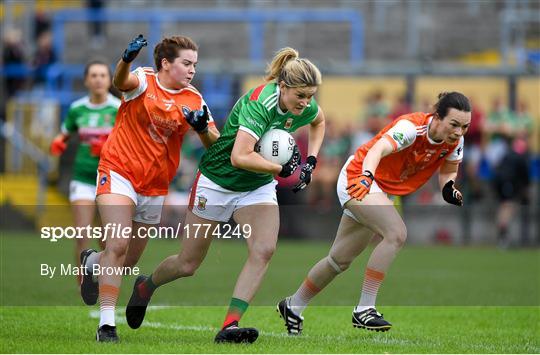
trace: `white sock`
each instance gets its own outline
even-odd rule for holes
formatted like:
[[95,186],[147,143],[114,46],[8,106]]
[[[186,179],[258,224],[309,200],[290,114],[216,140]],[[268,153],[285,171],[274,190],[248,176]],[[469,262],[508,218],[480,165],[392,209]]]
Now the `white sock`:
[[87,268],[88,272],[92,272],[93,266],[95,264],[99,264],[100,259],[102,252],[92,252],[88,257],[85,265]]
[[360,299],[357,307],[360,308],[364,309],[371,308],[375,308],[375,304],[377,296],[377,294],[370,293],[363,291],[362,290]]
[[106,308],[108,309],[104,309],[100,310],[100,318],[99,327],[106,324],[111,326],[115,326],[115,309],[113,308]]
[[296,294],[287,299],[287,304],[291,310],[292,310],[295,315],[300,316],[309,303],[299,297]]
[[364,311],[367,309],[371,308],[375,308],[375,306],[359,306],[359,305],[354,308],[354,312],[356,313]]

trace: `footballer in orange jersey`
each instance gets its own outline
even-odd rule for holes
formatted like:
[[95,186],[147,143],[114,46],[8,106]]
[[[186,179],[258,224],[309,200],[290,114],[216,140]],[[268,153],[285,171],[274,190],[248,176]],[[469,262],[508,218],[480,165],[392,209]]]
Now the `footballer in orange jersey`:
[[286,328],[291,335],[301,333],[303,323],[302,313],[312,298],[332,281],[334,277],[348,268],[351,263],[366,247],[375,233],[383,238],[374,249],[367,263],[360,299],[352,314],[352,323],[354,327],[387,332],[392,326],[375,308],[377,293],[388,269],[404,243],[407,235],[406,226],[387,195],[406,195],[415,191],[437,172],[444,201],[458,206],[462,206],[462,195],[454,186],[459,164],[463,156],[463,137],[471,123],[471,106],[467,97],[458,92],[440,93],[433,113],[412,113],[401,116],[381,130],[372,140],[358,148],[354,155],[349,158],[341,171],[337,185],[338,197],[344,210],[336,236],[328,255],[311,268],[305,280],[294,294],[279,302],[278,309],[285,319]]
[[115,70],[113,83],[123,94],[115,125],[102,150],[97,179],[96,200],[105,232],[108,225],[110,231],[121,230],[118,234],[108,233],[104,252],[87,249],[81,253],[81,265],[87,269],[81,284],[81,296],[86,304],[95,304],[99,297],[100,309],[100,321],[96,336],[97,342],[118,342],[115,323],[115,308],[122,279],[122,273],[102,273],[96,278],[92,273],[95,267],[117,270],[135,265],[143,252],[147,241],[145,229],[160,222],[162,205],[170,184],[178,168],[183,137],[192,128],[198,135],[205,147],[209,147],[219,136],[211,115],[201,95],[191,84],[196,71],[198,46],[189,38],[181,36],[166,37],[154,48],[154,57],[157,73],[151,68],[140,67],[131,72],[131,62],[148,42],[140,35],[130,42]]

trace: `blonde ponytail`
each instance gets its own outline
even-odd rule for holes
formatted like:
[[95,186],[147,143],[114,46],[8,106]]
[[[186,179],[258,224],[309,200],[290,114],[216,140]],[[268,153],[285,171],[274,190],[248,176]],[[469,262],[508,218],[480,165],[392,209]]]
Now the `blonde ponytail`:
[[278,79],[283,69],[288,62],[292,60],[298,59],[299,55],[298,51],[290,47],[285,47],[278,51],[275,55],[272,61],[267,68],[267,75],[265,79],[267,82]]

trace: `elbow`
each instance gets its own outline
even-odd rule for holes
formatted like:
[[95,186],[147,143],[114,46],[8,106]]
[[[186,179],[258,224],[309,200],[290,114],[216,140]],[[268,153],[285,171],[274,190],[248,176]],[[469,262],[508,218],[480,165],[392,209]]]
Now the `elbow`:
[[232,166],[236,168],[240,168],[239,163],[240,165],[238,157],[235,156],[237,155],[231,154],[230,161]]
[[118,78],[113,78],[113,83],[114,87],[121,91],[126,91],[125,88],[125,83],[117,79]]
[[234,151],[231,155],[230,162],[231,160],[231,165],[236,168],[243,168],[244,164],[243,165],[244,159],[243,160],[242,157],[237,154],[235,154]]

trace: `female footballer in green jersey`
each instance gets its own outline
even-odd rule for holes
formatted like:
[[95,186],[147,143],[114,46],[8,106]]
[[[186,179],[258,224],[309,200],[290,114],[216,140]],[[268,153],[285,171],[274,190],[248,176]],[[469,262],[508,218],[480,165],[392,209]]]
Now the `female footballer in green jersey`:
[[[89,90],[88,95],[72,103],[61,128],[61,132],[53,140],[50,147],[51,154],[58,156],[64,152],[67,146],[65,142],[73,134],[79,134],[81,143],[78,147],[73,167],[73,176],[70,185],[69,199],[72,206],[75,227],[84,227],[92,224],[96,210],[95,199],[97,170],[101,148],[106,140],[114,124],[116,115],[121,101],[109,93],[111,82],[111,73],[107,64],[100,61],[92,61],[87,64],[84,71],[84,84]],[[80,252],[88,247],[89,241],[88,236],[76,239],[75,256],[78,265]]]
[[238,323],[260,285],[276,246],[279,227],[279,215],[274,176],[289,177],[300,164],[300,154],[296,147],[292,158],[283,166],[268,161],[254,151],[255,144],[268,130],[276,128],[293,132],[302,126],[309,125],[309,138],[308,157],[295,190],[301,190],[308,185],[317,162],[316,158],[324,137],[325,127],[324,114],[313,97],[322,81],[320,72],[316,66],[307,59],[299,58],[297,50],[285,47],[276,54],[269,66],[265,84],[251,90],[237,101],[229,115],[218,141],[206,151],[199,165],[199,172],[192,188],[189,208],[184,226],[204,225],[204,228],[183,228],[182,248],[178,254],[168,257],[162,262],[151,276],[138,276],[133,293],[126,309],[126,318],[131,328],[138,328],[144,319],[145,311],[154,290],[159,286],[179,278],[193,275],[204,259],[213,237],[219,237],[220,224],[233,218],[239,226],[249,226],[250,234],[245,236],[248,248],[248,258],[237,280],[230,305],[221,330],[215,338],[215,342],[254,342],[259,335],[255,328],[239,328]]

